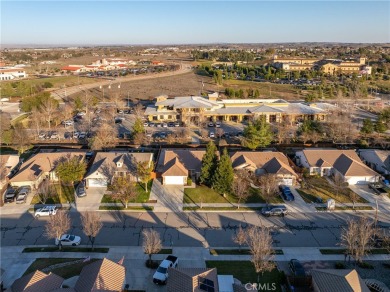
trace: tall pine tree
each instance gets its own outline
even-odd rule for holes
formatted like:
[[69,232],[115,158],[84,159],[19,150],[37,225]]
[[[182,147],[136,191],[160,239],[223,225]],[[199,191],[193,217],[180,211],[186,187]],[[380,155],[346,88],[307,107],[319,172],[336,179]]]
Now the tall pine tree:
[[216,146],[213,141],[210,141],[207,146],[205,155],[203,156],[202,161],[202,165],[200,178],[200,182],[210,187],[211,185],[212,177],[216,169],[217,165],[217,156],[216,152],[217,150]]
[[262,115],[252,123],[248,123],[250,124],[244,129],[244,138],[242,141],[243,146],[253,150],[259,147],[264,147],[268,146],[271,142],[273,138],[273,134],[268,123],[267,124],[266,117]]
[[217,165],[217,167],[212,179],[212,187],[218,192],[222,194],[228,194],[232,193],[232,187],[234,176],[234,174],[232,164],[226,148],[225,148],[221,157]]

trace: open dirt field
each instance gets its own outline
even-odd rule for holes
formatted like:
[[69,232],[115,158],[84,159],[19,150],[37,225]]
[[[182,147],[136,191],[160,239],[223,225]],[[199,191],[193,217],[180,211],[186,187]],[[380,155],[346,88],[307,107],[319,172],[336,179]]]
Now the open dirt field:
[[[113,84],[109,93],[105,92],[105,96],[113,97],[119,94],[121,97],[126,98],[129,94],[129,99],[134,101],[139,100],[150,100],[161,94],[167,95],[170,97],[180,96],[199,95],[200,91],[202,88],[202,80],[204,84],[203,92],[213,92],[218,90],[218,88],[211,79],[212,78],[197,75],[192,72],[183,74],[173,76],[130,81],[122,83],[119,89]],[[98,86],[97,88],[91,89],[90,92],[96,95],[103,95]]]

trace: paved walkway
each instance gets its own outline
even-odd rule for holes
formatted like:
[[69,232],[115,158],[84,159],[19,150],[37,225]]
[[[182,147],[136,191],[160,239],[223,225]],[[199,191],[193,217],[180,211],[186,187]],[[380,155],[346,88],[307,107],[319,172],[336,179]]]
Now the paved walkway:
[[[5,287],[9,287],[14,280],[22,276],[25,271],[36,258],[102,258],[106,257],[117,262],[124,256],[124,265],[126,268],[126,283],[130,285],[130,289],[153,291],[157,288],[151,284],[152,275],[154,271],[146,268],[144,264],[148,256],[143,253],[142,247],[136,246],[111,247],[108,253],[61,252],[48,252],[22,253],[24,246],[16,246],[14,247],[1,247],[1,267],[5,269],[4,280]],[[250,255],[221,255],[217,256],[211,255],[208,248],[198,247],[173,247],[173,254],[179,257],[179,267],[195,267],[204,268],[207,260],[233,261],[242,260],[250,260]],[[344,255],[325,255],[321,254],[318,248],[281,248],[285,254],[275,256],[275,260],[280,262],[289,261],[292,257],[302,261],[344,261]],[[365,260],[370,260],[383,261],[390,260],[390,255],[380,255],[376,254],[365,257]],[[160,255],[153,255],[153,259],[158,260],[166,259],[166,255],[158,254]],[[148,290],[150,286],[153,290]],[[159,287],[157,291],[161,291]]]
[[183,208],[183,204],[184,188],[183,186],[166,186],[162,185],[158,179],[154,179],[151,189],[150,196],[150,200],[156,200],[157,202],[154,208],[154,212],[182,212]]

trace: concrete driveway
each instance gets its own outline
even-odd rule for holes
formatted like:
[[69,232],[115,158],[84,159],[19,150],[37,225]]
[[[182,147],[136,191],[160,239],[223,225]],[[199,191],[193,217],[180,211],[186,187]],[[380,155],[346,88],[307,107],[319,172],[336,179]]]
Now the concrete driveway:
[[157,204],[155,205],[154,212],[182,212],[183,208],[184,186],[176,185],[172,185],[166,186],[161,184],[161,183],[158,179],[154,179],[153,182],[150,195],[150,200],[157,200]]
[[76,209],[79,211],[94,211],[98,210],[102,199],[104,194],[106,191],[106,187],[88,187],[90,188],[86,189],[87,196],[79,198],[80,197],[76,197]]

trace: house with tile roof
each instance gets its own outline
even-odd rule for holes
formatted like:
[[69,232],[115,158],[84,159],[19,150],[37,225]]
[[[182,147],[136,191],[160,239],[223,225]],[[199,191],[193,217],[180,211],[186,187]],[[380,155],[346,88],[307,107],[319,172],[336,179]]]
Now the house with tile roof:
[[145,115],[149,121],[179,121],[185,123],[198,121],[202,118],[214,121],[235,121],[239,122],[261,116],[265,116],[267,122],[274,123],[280,123],[286,121],[292,122],[306,120],[324,120],[328,112],[316,106],[316,104],[307,105],[303,103],[290,103],[284,100],[278,99],[218,99],[213,96],[207,98],[199,96],[188,96],[169,98],[167,95],[157,96],[155,104],[147,107],[145,111]]
[[205,150],[189,149],[163,149],[160,154],[157,162],[156,169],[157,177],[161,177],[163,185],[187,185],[187,178],[190,177],[194,181],[198,179],[201,171],[202,161],[203,156],[206,152]]
[[118,176],[127,177],[131,180],[138,181],[136,171],[138,162],[146,162],[147,160],[149,167],[153,161],[153,153],[141,152],[115,151],[110,152],[98,152],[95,157],[92,164],[85,177],[87,187],[106,187],[111,182],[113,178]]
[[368,292],[370,291],[355,269],[352,270],[348,269],[314,269],[311,271],[313,291],[318,292],[332,292],[336,291],[351,292]]
[[289,164],[288,158],[284,154],[280,152],[276,152],[266,151],[262,152],[258,151],[238,151],[229,153],[232,163],[232,165],[235,170],[244,169],[254,173],[255,175],[270,174],[275,174],[277,177],[280,184],[286,185],[290,185],[290,186],[295,184],[298,176]]
[[370,167],[375,171],[384,175],[386,175],[390,174],[390,152],[389,150],[367,149],[362,149],[358,151],[358,153],[363,162]]
[[99,260],[94,262],[88,265],[83,268],[79,277],[75,285],[74,290],[77,292],[102,291],[108,291],[112,292],[116,291],[120,292],[122,290],[125,279],[125,267],[106,258]]
[[76,282],[74,287],[62,288],[63,278],[52,273],[46,274],[38,270],[16,280],[11,287],[11,292],[20,292],[24,291],[29,292],[85,292],[100,291],[119,292],[123,291],[123,287],[125,280],[125,268],[122,264],[116,263],[106,258],[103,258],[84,266]]
[[371,169],[362,162],[357,154],[354,150],[324,149],[317,149],[306,149],[296,152],[296,161],[298,166],[303,167],[309,170],[310,175],[332,176],[338,173],[344,178],[344,181],[352,185],[361,184],[367,184],[373,182],[377,182],[381,176],[376,172]]
[[38,187],[41,181],[46,178],[52,181],[59,181],[55,170],[58,163],[64,159],[69,159],[74,157],[78,157],[81,161],[86,159],[85,158],[86,151],[78,149],[76,150],[65,150],[60,149],[56,150],[50,150],[42,151],[34,155],[27,160],[21,165],[19,170],[15,176],[10,179],[10,184],[13,186],[23,186],[28,185],[32,187]]
[[11,292],[20,292],[24,291],[33,292],[50,292],[61,287],[64,280],[63,278],[55,274],[51,273],[47,274],[38,270],[26,275],[14,281],[11,287]]

